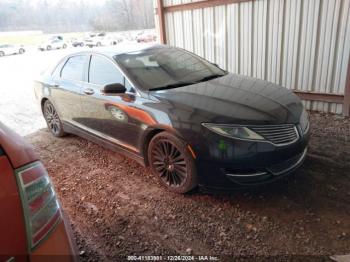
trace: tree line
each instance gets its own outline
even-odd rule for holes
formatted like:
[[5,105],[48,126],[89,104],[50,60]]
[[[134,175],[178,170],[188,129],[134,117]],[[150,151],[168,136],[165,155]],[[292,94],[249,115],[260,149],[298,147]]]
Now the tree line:
[[96,1],[96,2],[80,0],[38,0],[34,1],[30,0],[0,0],[0,31],[35,30],[40,30],[46,33],[82,31],[118,31],[140,29],[154,28],[154,21],[153,0],[116,0]]

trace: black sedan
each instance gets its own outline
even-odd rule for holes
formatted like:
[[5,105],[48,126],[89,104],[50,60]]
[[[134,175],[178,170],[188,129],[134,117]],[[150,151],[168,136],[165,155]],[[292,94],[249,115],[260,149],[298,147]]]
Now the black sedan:
[[231,188],[235,186],[249,186],[271,182],[295,171],[302,163],[306,155],[309,133],[308,115],[298,97],[288,90],[272,83],[249,77],[228,73],[217,66],[185,50],[161,45],[141,46],[75,53],[64,58],[53,68],[47,70],[35,83],[35,93],[40,102],[41,108],[49,129],[54,136],[60,137],[68,133],[77,134],[111,149],[125,154],[150,167],[163,185],[173,192],[182,193],[188,192],[198,185],[214,188]]

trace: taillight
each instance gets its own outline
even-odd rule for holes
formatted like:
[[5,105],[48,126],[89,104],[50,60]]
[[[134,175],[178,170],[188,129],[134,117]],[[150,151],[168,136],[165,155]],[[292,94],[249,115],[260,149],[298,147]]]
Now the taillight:
[[18,183],[25,217],[27,234],[30,251],[43,239],[47,236],[60,220],[61,216],[59,204],[45,168],[40,162],[35,162],[16,170],[16,176]]

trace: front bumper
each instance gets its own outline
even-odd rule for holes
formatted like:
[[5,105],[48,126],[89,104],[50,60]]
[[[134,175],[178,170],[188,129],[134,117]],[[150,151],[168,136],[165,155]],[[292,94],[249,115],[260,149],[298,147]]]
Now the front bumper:
[[223,169],[222,171],[226,177],[236,184],[243,185],[252,185],[262,183],[268,183],[280,178],[293,172],[299,168],[305,160],[307,152],[307,148],[301,153],[283,162],[258,170],[252,170],[252,172],[240,173],[235,173],[228,170]]
[[296,171],[301,166],[305,159],[307,154],[307,148],[309,137],[309,133],[303,134],[295,143],[285,146],[275,146],[268,143],[243,141],[230,138],[226,138],[209,132],[204,132],[201,140],[205,147],[197,148],[198,156],[196,160],[197,171],[199,176],[199,183],[206,188],[221,189],[228,189],[242,187],[255,186],[270,183]]

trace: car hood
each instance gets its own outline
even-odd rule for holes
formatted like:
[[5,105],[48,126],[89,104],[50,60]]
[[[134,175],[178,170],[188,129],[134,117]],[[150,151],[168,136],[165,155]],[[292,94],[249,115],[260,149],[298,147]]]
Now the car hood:
[[176,108],[182,108],[201,122],[247,124],[273,124],[298,123],[303,109],[303,106],[299,98],[291,91],[278,85],[265,81],[249,77],[233,74],[229,74],[212,80],[191,85],[167,90],[156,91],[150,92],[151,97],[155,98]]
[[5,152],[11,162],[12,165],[15,169],[29,163],[39,159],[34,152],[32,146],[27,143],[17,134],[0,122],[0,146]]

